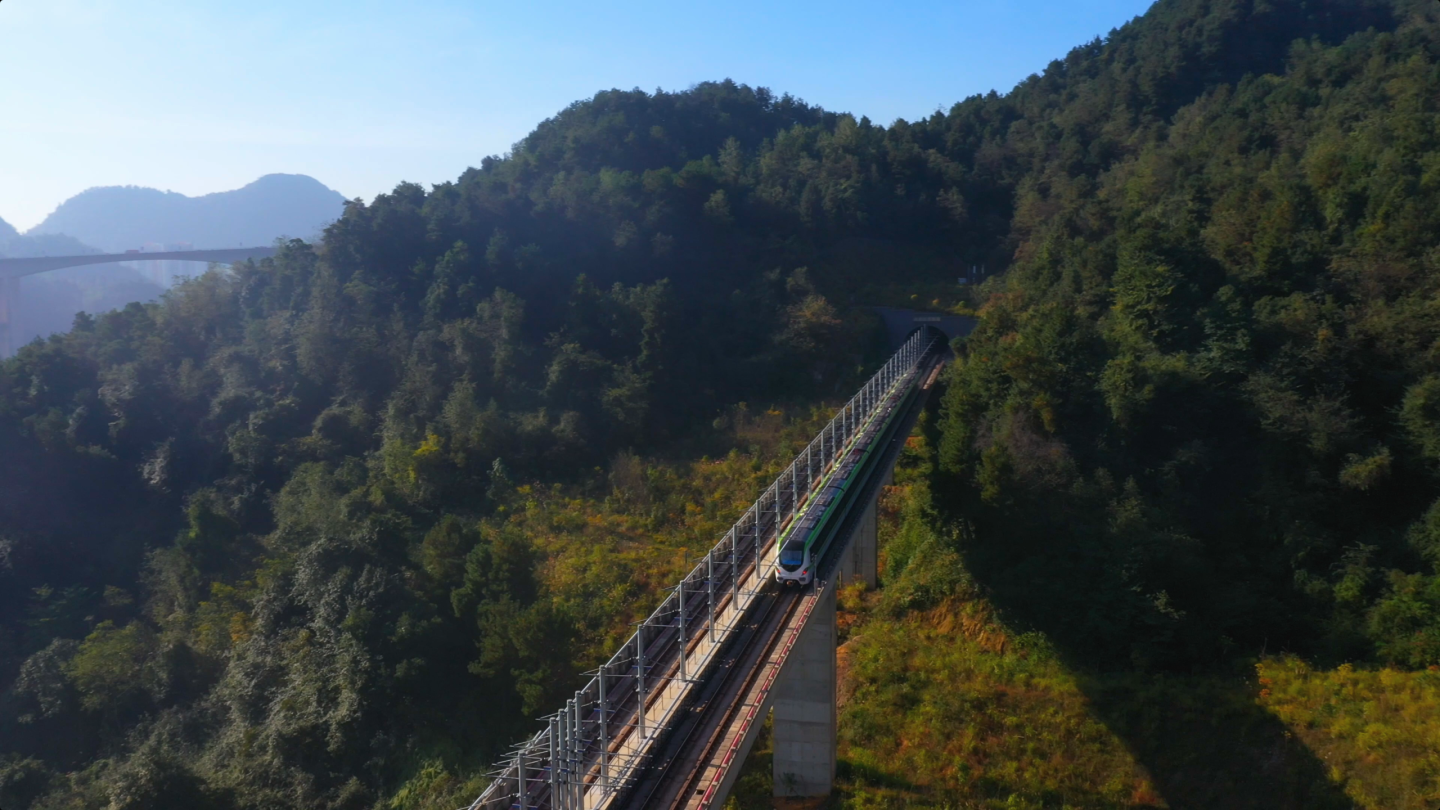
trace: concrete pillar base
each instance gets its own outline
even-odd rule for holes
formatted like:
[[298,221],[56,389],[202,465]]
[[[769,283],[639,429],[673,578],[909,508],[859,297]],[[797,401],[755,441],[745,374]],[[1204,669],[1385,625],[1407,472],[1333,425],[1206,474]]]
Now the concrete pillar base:
[[868,588],[875,588],[878,583],[878,493],[877,498],[870,501],[860,519],[841,557],[836,573],[837,582],[842,586],[847,586],[862,580]]
[[777,683],[773,707],[773,764],[773,796],[789,798],[828,796],[833,789],[836,752],[836,677],[835,586],[824,590]]
[[10,357],[16,349],[14,342],[17,336],[15,330],[15,314],[19,307],[20,289],[20,278],[0,278],[0,358]]

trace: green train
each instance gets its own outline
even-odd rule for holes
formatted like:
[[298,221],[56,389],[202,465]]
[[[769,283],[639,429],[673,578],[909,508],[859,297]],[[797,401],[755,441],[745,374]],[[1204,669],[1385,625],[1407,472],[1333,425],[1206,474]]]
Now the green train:
[[906,412],[919,387],[913,384],[905,386],[903,392],[892,394],[866,426],[859,439],[834,468],[801,518],[780,534],[776,578],[783,585],[805,586],[811,583],[836,531],[852,507],[854,498],[846,497],[867,482],[895,427],[899,416]]

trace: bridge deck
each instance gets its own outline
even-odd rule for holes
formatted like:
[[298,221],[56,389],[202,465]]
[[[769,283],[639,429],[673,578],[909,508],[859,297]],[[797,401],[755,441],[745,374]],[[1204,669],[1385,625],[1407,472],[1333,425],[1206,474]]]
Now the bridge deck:
[[[686,672],[682,677],[678,659],[672,662],[660,678],[665,686],[647,695],[645,716],[645,734],[641,735],[637,724],[627,725],[611,748],[613,757],[644,756],[648,747],[663,745],[673,737],[673,730],[682,723],[681,716],[692,711],[687,701],[694,686],[713,678],[712,667],[730,663],[722,660],[727,647],[726,641],[748,631],[745,625],[756,623],[751,609],[760,599],[761,607],[774,596],[775,583],[767,574],[772,571],[775,552],[771,543],[766,542],[758,579],[753,565],[742,582],[738,604],[727,593],[716,607],[716,632],[713,641],[706,625],[695,627],[693,638],[688,639],[685,666]],[[585,792],[583,807],[587,810],[604,806],[615,794],[605,790],[597,766],[587,775],[590,786]]]
[[202,250],[109,254],[92,254],[76,256],[0,258],[0,278],[18,278],[64,268],[91,265],[141,261],[184,261],[229,264],[250,259],[267,258],[275,255],[275,247],[251,247]]

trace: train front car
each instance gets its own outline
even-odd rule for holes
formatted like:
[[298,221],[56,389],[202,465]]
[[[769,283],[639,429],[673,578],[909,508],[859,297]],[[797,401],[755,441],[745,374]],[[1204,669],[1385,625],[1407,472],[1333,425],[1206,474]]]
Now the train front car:
[[776,570],[776,578],[783,586],[805,586],[814,578],[809,552],[804,541],[804,536],[791,533],[791,538],[780,549],[779,564]]
[[779,564],[776,570],[776,578],[783,585],[798,585],[803,586],[808,584],[814,579],[814,552],[813,539],[820,516],[824,511],[825,503],[812,503],[802,518],[787,532],[779,551]]

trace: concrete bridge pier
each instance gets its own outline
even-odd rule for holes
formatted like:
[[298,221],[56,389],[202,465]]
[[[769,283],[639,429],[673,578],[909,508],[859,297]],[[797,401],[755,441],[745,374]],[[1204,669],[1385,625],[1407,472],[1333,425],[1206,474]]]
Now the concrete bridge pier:
[[884,487],[893,484],[893,467],[886,471],[874,498],[870,500],[853,533],[847,548],[842,550],[835,574],[837,584],[842,587],[862,580],[869,589],[878,587],[878,522],[879,498]]
[[836,680],[835,586],[824,590],[808,624],[801,633],[777,683],[773,706],[773,795],[777,797],[805,797],[828,796],[833,788],[837,747],[836,725]]
[[777,682],[773,704],[773,795],[779,799],[829,796],[833,788],[837,748],[836,593],[839,587],[863,580],[870,589],[878,585],[878,503],[883,487],[893,483],[893,466],[887,469],[876,494],[870,499],[840,556],[832,585],[824,589]]
[[841,587],[850,585],[858,581],[863,581],[868,589],[876,587],[878,580],[878,552],[877,543],[878,517],[878,500],[872,500],[867,506],[856,527],[848,548],[842,552],[835,574],[836,584]]
[[15,327],[14,323],[15,315],[20,305],[20,278],[0,278],[0,359],[9,357],[14,353]]

